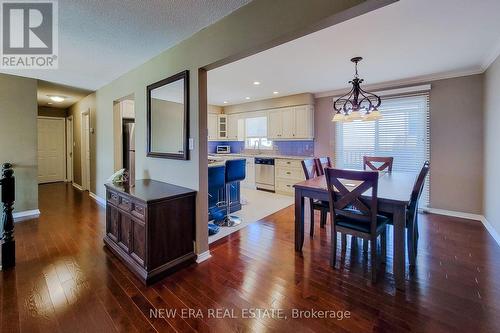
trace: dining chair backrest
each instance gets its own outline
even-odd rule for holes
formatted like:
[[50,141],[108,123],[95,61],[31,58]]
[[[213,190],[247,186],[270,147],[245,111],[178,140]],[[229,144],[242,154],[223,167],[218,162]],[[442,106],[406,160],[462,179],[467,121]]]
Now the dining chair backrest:
[[[363,156],[363,169],[367,171],[367,167],[372,170],[377,171],[383,171],[387,168],[389,172],[392,172],[394,158],[392,157],[381,157],[367,156]],[[377,167],[377,166],[372,163],[381,163],[381,165]]]
[[[378,198],[378,172],[370,171],[360,171],[326,168],[325,173],[329,195],[330,207],[330,212],[335,223],[336,216],[342,216],[359,221],[371,223],[371,233],[375,235],[377,226]],[[370,195],[363,195],[367,190],[371,190]],[[352,187],[352,190],[347,189]]]
[[426,161],[423,166],[414,184],[414,185],[411,196],[408,211],[411,213],[415,213],[415,212],[418,207],[418,202],[420,198],[423,191],[423,189],[425,185],[425,180],[430,168],[430,162]]
[[327,168],[332,168],[332,165],[330,157],[326,156],[326,157],[315,158],[316,167],[319,175],[324,175],[324,169]]
[[301,161],[302,166],[306,180],[314,178],[318,176],[319,176],[317,169],[316,164],[314,159],[307,159]]

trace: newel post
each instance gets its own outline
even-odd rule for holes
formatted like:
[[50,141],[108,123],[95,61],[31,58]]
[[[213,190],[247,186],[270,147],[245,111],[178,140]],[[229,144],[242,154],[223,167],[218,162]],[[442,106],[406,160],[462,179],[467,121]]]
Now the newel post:
[[2,228],[3,232],[1,236],[1,268],[4,270],[15,266],[15,248],[14,231],[13,206],[15,199],[15,183],[14,172],[10,163],[3,163],[0,182],[1,186],[1,200],[3,204],[2,223]]

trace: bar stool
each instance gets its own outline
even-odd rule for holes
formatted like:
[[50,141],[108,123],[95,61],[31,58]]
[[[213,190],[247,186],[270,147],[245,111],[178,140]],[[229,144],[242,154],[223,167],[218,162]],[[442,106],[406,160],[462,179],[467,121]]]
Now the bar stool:
[[246,159],[234,159],[226,161],[226,170],[225,174],[226,190],[226,216],[223,222],[218,225],[231,227],[238,225],[242,222],[241,218],[234,216],[230,216],[231,198],[231,187],[236,183],[241,181],[245,179],[246,175]]
[[[218,208],[224,205],[224,201],[219,201],[221,191],[225,188],[225,165],[221,165],[219,166],[213,166],[208,168],[208,183],[209,209],[209,221],[212,219],[216,223],[223,220],[225,216],[223,212],[218,209]],[[209,236],[215,234],[219,231],[219,226],[210,222],[208,225]]]

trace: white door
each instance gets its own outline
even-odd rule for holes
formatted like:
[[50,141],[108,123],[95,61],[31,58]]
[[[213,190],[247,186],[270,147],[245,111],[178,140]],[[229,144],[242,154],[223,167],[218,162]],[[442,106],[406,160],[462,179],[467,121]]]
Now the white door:
[[90,140],[89,136],[90,132],[90,124],[89,113],[82,113],[82,133],[81,131],[82,137],[81,144],[82,178],[82,187],[86,190],[90,190]]
[[73,181],[73,125],[73,116],[69,116],[71,117],[66,118],[66,181],[71,182]]
[[65,180],[66,172],[65,149],[65,122],[64,118],[60,118],[38,117],[38,182],[43,183],[56,182]]
[[269,112],[268,117],[268,137],[272,139],[278,139],[282,137],[283,128],[282,115],[282,111],[280,110],[273,110]]
[[282,137],[284,138],[291,139],[295,138],[295,124],[296,126],[295,112],[294,108],[286,108],[282,110],[282,122],[283,126],[282,131]]
[[215,114],[209,114],[208,117],[208,140],[217,140],[218,136],[218,116]]

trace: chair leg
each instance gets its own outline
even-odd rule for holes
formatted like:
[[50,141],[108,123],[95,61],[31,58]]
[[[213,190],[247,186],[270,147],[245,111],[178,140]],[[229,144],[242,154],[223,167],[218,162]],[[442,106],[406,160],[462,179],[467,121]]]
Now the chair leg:
[[347,235],[342,233],[341,236],[341,242],[342,252],[345,253],[346,251],[347,239]]
[[331,232],[331,242],[332,246],[331,253],[331,264],[330,262],[331,267],[335,268],[336,263],[337,245],[337,234],[336,229],[334,223],[332,223]]
[[373,237],[371,240],[371,245],[370,249],[371,254],[372,274],[372,282],[375,283],[377,278],[377,265],[378,267],[377,258],[377,248],[376,244],[377,240],[377,237]]
[[327,216],[327,211],[325,209],[321,209],[320,218],[320,228],[324,228],[326,224]]
[[311,198],[310,201],[310,236],[313,237],[314,233],[314,213],[313,202]]
[[364,239],[363,240],[363,252],[365,252],[365,254],[368,250],[368,240]]
[[409,225],[407,229],[407,249],[409,261],[409,265],[411,266],[415,266],[416,257],[415,254],[415,250],[414,245],[415,247],[414,241],[415,243],[414,234],[414,230],[413,225]]
[[387,251],[387,230],[385,227],[384,230],[381,235],[381,254],[382,262],[385,263],[386,263]]

